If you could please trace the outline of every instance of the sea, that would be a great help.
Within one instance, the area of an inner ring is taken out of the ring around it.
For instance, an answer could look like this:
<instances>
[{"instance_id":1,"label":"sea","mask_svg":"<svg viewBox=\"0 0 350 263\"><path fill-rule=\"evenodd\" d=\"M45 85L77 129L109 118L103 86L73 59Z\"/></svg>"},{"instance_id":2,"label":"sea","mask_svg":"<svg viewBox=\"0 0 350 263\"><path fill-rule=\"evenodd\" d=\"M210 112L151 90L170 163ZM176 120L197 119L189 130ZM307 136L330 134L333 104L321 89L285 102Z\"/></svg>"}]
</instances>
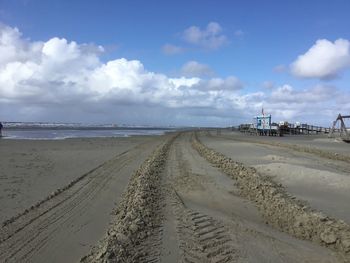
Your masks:
<instances>
[{"instance_id":1,"label":"sea","mask_svg":"<svg viewBox=\"0 0 350 263\"><path fill-rule=\"evenodd\" d=\"M90 138L113 137L120 137L156 135L162 135L167 132L175 131L175 128L144 127L86 127L82 126L76 127L74 125L66 126L62 125L58 126L42 125L5 125L5 126L2 132L2 139L17 139L40 140L59 140L71 138Z\"/></svg>"}]
</instances>

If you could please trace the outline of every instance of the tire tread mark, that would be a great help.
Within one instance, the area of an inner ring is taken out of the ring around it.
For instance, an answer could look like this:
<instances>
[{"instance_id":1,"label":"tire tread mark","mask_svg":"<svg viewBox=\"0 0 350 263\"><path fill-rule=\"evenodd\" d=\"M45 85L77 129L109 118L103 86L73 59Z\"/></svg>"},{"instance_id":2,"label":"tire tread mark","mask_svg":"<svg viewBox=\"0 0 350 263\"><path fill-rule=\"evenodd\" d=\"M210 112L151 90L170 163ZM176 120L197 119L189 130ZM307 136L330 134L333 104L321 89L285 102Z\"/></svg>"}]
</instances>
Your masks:
<instances>
[{"instance_id":1,"label":"tire tread mark","mask_svg":"<svg viewBox=\"0 0 350 263\"><path fill-rule=\"evenodd\" d=\"M80 177L79 180L57 195L51 202L55 202L45 207L47 202L41 202L39 206L25 214L25 217L20 216L15 220L6 225L0 232L0 236L5 236L0 243L0 256L6 262L15 258L18 253L22 252L19 256L22 261L26 259L46 244L54 232L58 231L62 225L73 217L82 212L89 205L89 201L95 197L108 183L114 174L131 162L134 156L137 155L137 150L130 153L129 152L143 146L147 142L136 146L130 150L124 152L120 154ZM44 233L49 228L54 228L48 232ZM81 185L77 185L77 182L81 182ZM51 200L50 198L45 201ZM49 216L43 216L49 214Z\"/></svg>"}]
</instances>

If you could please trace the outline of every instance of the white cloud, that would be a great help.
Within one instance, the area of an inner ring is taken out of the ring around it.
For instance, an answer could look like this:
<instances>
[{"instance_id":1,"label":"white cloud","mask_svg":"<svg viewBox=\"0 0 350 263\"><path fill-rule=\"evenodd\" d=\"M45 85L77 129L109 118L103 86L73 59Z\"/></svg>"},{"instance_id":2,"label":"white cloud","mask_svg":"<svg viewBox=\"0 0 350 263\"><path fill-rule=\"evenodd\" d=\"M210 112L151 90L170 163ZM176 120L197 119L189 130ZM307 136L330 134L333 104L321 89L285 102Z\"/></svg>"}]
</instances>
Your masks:
<instances>
[{"instance_id":1,"label":"white cloud","mask_svg":"<svg viewBox=\"0 0 350 263\"><path fill-rule=\"evenodd\" d=\"M224 78L212 78L190 77L170 78L164 74L148 71L140 61L123 58L102 62L100 56L104 49L98 46L81 44L61 38L53 38L46 41L30 41L22 37L18 29L2 25L0 29L0 50L5 52L7 56L0 56L0 119L11 121L59 121L142 124L209 125L228 125L251 121L252 117L260 112L262 107L273 115L274 120L310 117L320 120L323 115L328 116L342 111L336 104L337 100L350 97L339 92L335 87L325 86L318 86L303 90L299 90L287 85L270 90L257 92L245 90L241 81L235 75ZM350 109L349 102L343 109Z\"/></svg>"},{"instance_id":2,"label":"white cloud","mask_svg":"<svg viewBox=\"0 0 350 263\"><path fill-rule=\"evenodd\" d=\"M338 98L342 97L344 94L338 91L335 87L326 85L318 85L302 90L296 89L290 85L286 84L272 90L270 94L265 94L263 101L264 109L267 113L271 113L275 121L283 120L292 121L290 122L297 121L306 122L310 124L320 124L326 127L330 125L333 118L340 109L336 102Z\"/></svg>"},{"instance_id":3,"label":"white cloud","mask_svg":"<svg viewBox=\"0 0 350 263\"><path fill-rule=\"evenodd\" d=\"M162 46L162 52L167 55L171 55L180 54L184 52L185 50L185 49L179 46L174 45L170 44L166 44Z\"/></svg>"},{"instance_id":4,"label":"white cloud","mask_svg":"<svg viewBox=\"0 0 350 263\"><path fill-rule=\"evenodd\" d=\"M299 56L296 61L292 63L291 68L292 73L297 77L308 78L312 78L329 79L337 77L340 71L345 68L350 66L350 41L343 39L337 39L334 43L330 41L325 39L321 39L316 42L305 54Z\"/></svg>"},{"instance_id":5,"label":"white cloud","mask_svg":"<svg viewBox=\"0 0 350 263\"><path fill-rule=\"evenodd\" d=\"M211 49L212 50L217 49L228 43L228 41L227 37L223 34L222 33L223 30L218 22L210 22L205 29L202 29L196 26L192 26L186 29L183 33L183 39L187 42L194 45L207 49Z\"/></svg>"},{"instance_id":6,"label":"white cloud","mask_svg":"<svg viewBox=\"0 0 350 263\"><path fill-rule=\"evenodd\" d=\"M181 73L185 76L190 77L212 76L214 73L212 69L207 65L206 64L202 64L196 61L189 61L183 65L181 69Z\"/></svg>"},{"instance_id":7,"label":"white cloud","mask_svg":"<svg viewBox=\"0 0 350 263\"><path fill-rule=\"evenodd\" d=\"M277 88L277 89L272 91L270 99L273 101L278 102L298 104L305 103L321 103L325 101L329 100L329 97L336 93L334 87L328 86L323 86L319 85L308 89L299 91L295 90L292 86L286 84Z\"/></svg>"},{"instance_id":8,"label":"white cloud","mask_svg":"<svg viewBox=\"0 0 350 263\"><path fill-rule=\"evenodd\" d=\"M195 77L170 78L166 75L146 70L141 62L137 60L128 60L123 58L102 62L99 56L104 50L101 46L81 44L61 38L53 38L46 41L30 41L22 37L18 29L2 25L0 29L0 49L7 56L1 56L0 65L0 118L7 120L48 120L101 121L148 122L158 120L158 123L171 122L176 120L180 122L189 119L188 114L200 115L201 109L205 109L206 113L214 116L219 108L231 107L233 100L239 95L235 93L241 86L240 81L235 77L209 79L205 80ZM186 68L195 75L202 74L209 74L210 68L198 63L189 63ZM207 122L204 115L196 122ZM180 119L173 116L188 116Z\"/></svg>"},{"instance_id":9,"label":"white cloud","mask_svg":"<svg viewBox=\"0 0 350 263\"><path fill-rule=\"evenodd\" d=\"M182 77L180 78L169 78L170 83L174 85L177 89L181 87L192 86L197 84L202 80L199 78L190 78Z\"/></svg>"},{"instance_id":10,"label":"white cloud","mask_svg":"<svg viewBox=\"0 0 350 263\"><path fill-rule=\"evenodd\" d=\"M11 61L17 60L18 61L24 61L29 59L34 60L36 59L40 49L42 48L42 43L40 42L31 43L21 39L21 34L17 28L12 28L0 23L0 67Z\"/></svg>"}]
</instances>

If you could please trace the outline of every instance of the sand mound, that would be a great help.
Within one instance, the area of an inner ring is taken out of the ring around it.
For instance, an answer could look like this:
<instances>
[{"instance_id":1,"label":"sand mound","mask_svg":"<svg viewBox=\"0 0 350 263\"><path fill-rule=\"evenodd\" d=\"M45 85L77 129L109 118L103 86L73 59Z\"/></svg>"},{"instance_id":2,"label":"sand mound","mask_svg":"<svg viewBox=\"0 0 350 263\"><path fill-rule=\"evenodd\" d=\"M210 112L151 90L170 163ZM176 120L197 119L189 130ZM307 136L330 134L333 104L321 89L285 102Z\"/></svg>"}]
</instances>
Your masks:
<instances>
[{"instance_id":1,"label":"sand mound","mask_svg":"<svg viewBox=\"0 0 350 263\"><path fill-rule=\"evenodd\" d=\"M231 159L203 145L195 135L192 142L195 149L210 162L220 168L227 174L236 180L241 190L241 194L246 197L255 202L266 219L268 223L275 226L281 230L291 234L301 239L310 240L344 253L350 260L350 226L343 221L331 218L311 209L303 202L297 200L286 192L283 186L274 182L271 178L260 176L254 168L246 168L240 163L235 162Z\"/></svg>"}]
</instances>

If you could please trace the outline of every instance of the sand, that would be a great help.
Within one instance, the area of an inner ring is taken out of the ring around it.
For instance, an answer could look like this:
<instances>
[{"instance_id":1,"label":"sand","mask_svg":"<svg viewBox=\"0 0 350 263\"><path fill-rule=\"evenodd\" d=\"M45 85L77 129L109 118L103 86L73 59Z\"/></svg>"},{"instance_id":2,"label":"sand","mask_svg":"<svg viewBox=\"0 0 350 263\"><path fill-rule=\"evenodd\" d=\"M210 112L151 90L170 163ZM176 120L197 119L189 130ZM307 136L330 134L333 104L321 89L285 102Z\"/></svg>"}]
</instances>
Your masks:
<instances>
[{"instance_id":1,"label":"sand","mask_svg":"<svg viewBox=\"0 0 350 263\"><path fill-rule=\"evenodd\" d=\"M0 141L1 157L1 216L2 221L28 209L28 212L7 226L2 228L0 236L7 241L0 244L0 255L3 260L13 262L76 262L83 255L103 236L111 219L111 213L129 181L132 174L162 140L162 137L143 137L92 139L73 139L54 141L4 140ZM61 192L55 190L66 187L72 180L78 180L73 186ZM46 200L39 206L34 205L41 200ZM60 192L51 198L51 193Z\"/></svg>"},{"instance_id":2,"label":"sand","mask_svg":"<svg viewBox=\"0 0 350 263\"><path fill-rule=\"evenodd\" d=\"M0 222L5 220L18 213L47 196L53 191L67 184L77 177L87 172L115 156L132 148L139 144L152 139L145 136L140 137L120 138L68 139L64 140L0 140L0 154L1 158L0 167Z\"/></svg>"},{"instance_id":3,"label":"sand","mask_svg":"<svg viewBox=\"0 0 350 263\"><path fill-rule=\"evenodd\" d=\"M152 155L146 166L141 168L135 175L127 190L127 194L117 210L116 221L112 224L103 240L84 258L82 262L229 262L342 262L338 255L328 249L307 241L298 239L277 230L272 226L266 224L266 220L253 202L242 197L233 180L205 159L192 145L192 136L189 132L179 136ZM151 193L139 185L144 185L145 180L155 190ZM153 160L157 160L156 164L152 167Z\"/></svg>"},{"instance_id":4,"label":"sand","mask_svg":"<svg viewBox=\"0 0 350 263\"><path fill-rule=\"evenodd\" d=\"M346 262L349 258L348 248L349 214L346 203L349 198L349 163L291 149L269 145L271 138L248 137L238 133L225 132L220 135L204 132L198 133L198 142L193 131L156 137L139 137L112 139L76 139L60 141L0 141L0 150L5 156L0 166L6 175L1 177L4 189L16 195L2 194L1 217L7 220L0 230L0 257L6 262L79 262L140 262ZM308 143L324 151L335 151L337 147L323 138L309 137L288 138L288 142L304 146ZM298 200L306 200L310 208L299 208ZM310 209L321 211L335 220L314 213ZM301 220L288 222L288 213ZM340 154L348 154L347 148L342 144ZM258 186L254 184L260 180L264 182ZM265 143L252 142L253 138ZM337 236L337 231L341 231L343 236ZM232 163L225 161L230 156ZM18 217L10 217L18 213ZM243 163L238 165L234 161Z\"/></svg>"},{"instance_id":5,"label":"sand","mask_svg":"<svg viewBox=\"0 0 350 263\"><path fill-rule=\"evenodd\" d=\"M268 137L246 136L239 133L232 132L228 132L218 136L211 132L211 136L201 136L203 142L210 147L237 161L241 162L246 165L254 167L263 175L272 176L276 182L282 183L290 193L302 200L306 200L314 208L336 218L342 219L350 224L350 213L348 201L350 197L350 163L346 162L323 158L317 155L297 151L282 147L277 147L266 144L253 143L256 141L265 142L277 142L286 143L303 147L310 147L324 151L331 152L335 151L350 155L350 145L342 142L311 136L290 136L284 141L279 137Z\"/></svg>"}]
</instances>

